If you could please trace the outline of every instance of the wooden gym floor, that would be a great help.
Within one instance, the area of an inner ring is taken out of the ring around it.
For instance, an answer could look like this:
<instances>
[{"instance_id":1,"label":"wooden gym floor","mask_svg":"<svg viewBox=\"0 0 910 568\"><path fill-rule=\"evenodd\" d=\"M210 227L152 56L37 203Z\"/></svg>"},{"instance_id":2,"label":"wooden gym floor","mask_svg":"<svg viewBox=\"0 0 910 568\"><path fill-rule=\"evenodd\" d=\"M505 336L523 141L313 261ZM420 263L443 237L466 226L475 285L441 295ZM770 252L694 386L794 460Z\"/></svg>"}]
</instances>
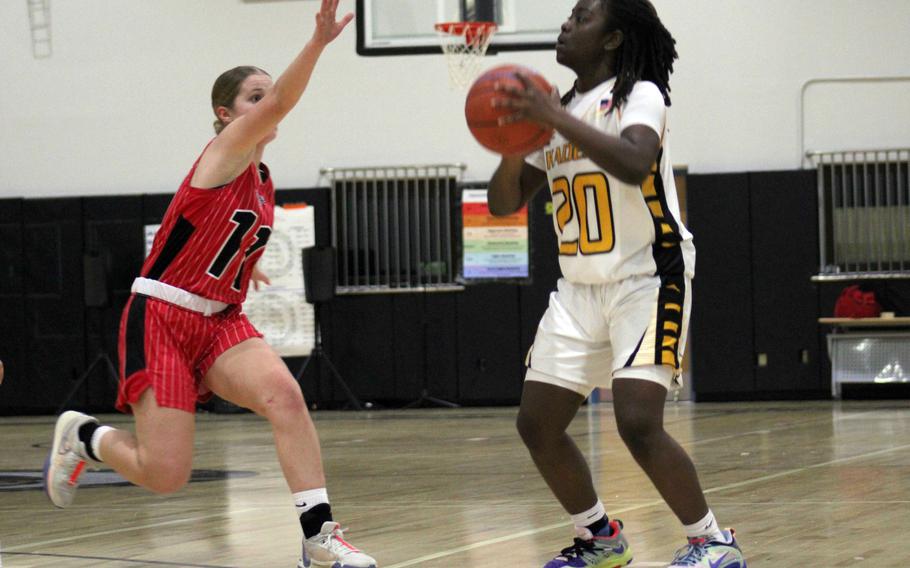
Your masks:
<instances>
[{"instance_id":1,"label":"wooden gym floor","mask_svg":"<svg viewBox=\"0 0 910 568\"><path fill-rule=\"evenodd\" d=\"M711 504L722 524L736 526L750 567L907 567L910 559L910 404L904 401L703 404L667 404L667 428L694 457ZM376 557L381 568L427 567L505 568L542 566L556 551L572 542L568 520L537 474L513 427L516 408L476 409L316 413L336 518L349 528L348 539ZM276 461L267 424L253 415L199 415L195 468L256 474L191 484L176 495L159 497L132 486L82 487L71 509L55 511L40 490L22 489L43 465L53 418L0 418L0 567L135 567L139 566L294 567L299 550L300 530ZM584 408L570 429L591 463L597 485L610 514L625 522L638 567L664 567L684 540L680 527L618 439L609 402ZM129 418L117 415L102 418L115 425L129 425ZM15 483L21 490L3 491Z\"/></svg>"}]
</instances>

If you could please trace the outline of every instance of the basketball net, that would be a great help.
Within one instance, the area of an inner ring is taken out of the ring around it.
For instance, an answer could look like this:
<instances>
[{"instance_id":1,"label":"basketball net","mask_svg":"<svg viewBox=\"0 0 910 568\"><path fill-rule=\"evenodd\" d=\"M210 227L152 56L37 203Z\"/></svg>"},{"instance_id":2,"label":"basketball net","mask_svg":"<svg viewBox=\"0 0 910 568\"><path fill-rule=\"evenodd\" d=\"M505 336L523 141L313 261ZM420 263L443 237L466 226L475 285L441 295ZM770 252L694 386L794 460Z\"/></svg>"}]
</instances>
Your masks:
<instances>
[{"instance_id":1,"label":"basketball net","mask_svg":"<svg viewBox=\"0 0 910 568\"><path fill-rule=\"evenodd\" d=\"M466 87L479 75L482 59L487 51L491 41L498 28L494 22L446 22L434 24L444 54L446 58L448 66L450 81L453 86Z\"/></svg>"}]
</instances>

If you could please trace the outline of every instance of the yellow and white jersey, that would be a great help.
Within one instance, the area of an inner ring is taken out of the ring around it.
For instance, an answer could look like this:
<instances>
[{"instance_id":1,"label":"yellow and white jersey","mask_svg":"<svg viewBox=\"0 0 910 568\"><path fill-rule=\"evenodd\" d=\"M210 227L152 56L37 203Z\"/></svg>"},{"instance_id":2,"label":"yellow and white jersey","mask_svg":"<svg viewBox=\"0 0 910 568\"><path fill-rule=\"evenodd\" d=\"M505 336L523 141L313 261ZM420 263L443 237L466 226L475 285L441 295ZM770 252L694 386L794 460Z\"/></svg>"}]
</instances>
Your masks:
<instances>
[{"instance_id":1,"label":"yellow and white jersey","mask_svg":"<svg viewBox=\"0 0 910 568\"><path fill-rule=\"evenodd\" d=\"M612 136L619 137L624 129L634 125L644 125L654 130L661 138L661 147L651 175L640 187L620 181L585 156L583 152L557 132L547 146L527 158L527 163L546 172L553 201L553 221L559 244L560 265L564 277L571 282L589 284L617 282L633 276L684 274L691 278L694 272L695 251L691 234L682 224L668 145L666 108L662 94L654 83L637 82L626 102L621 108L613 109L611 100L614 78L585 93L577 93L565 107L574 116Z\"/></svg>"}]
</instances>

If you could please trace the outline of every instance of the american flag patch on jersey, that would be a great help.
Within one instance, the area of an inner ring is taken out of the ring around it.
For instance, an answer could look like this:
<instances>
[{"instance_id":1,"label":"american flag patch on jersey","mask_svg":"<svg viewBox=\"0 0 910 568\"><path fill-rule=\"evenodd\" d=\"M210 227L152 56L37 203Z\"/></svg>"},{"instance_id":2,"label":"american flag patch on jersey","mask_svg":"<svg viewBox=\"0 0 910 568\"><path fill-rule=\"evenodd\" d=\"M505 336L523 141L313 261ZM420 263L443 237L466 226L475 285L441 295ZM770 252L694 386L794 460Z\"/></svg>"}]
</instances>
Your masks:
<instances>
[{"instance_id":1,"label":"american flag patch on jersey","mask_svg":"<svg viewBox=\"0 0 910 568\"><path fill-rule=\"evenodd\" d=\"M608 114L612 108L612 99L603 99L600 103L598 113L602 116Z\"/></svg>"}]
</instances>

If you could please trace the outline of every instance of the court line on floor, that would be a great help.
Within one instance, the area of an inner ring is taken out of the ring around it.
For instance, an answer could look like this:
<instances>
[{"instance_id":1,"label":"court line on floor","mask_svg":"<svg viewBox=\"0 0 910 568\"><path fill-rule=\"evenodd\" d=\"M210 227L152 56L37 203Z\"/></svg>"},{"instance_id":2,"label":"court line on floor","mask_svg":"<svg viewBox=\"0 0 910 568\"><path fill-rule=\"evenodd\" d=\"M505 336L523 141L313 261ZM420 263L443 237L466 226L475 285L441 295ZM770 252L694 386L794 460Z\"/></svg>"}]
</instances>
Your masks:
<instances>
[{"instance_id":1,"label":"court line on floor","mask_svg":"<svg viewBox=\"0 0 910 568\"><path fill-rule=\"evenodd\" d=\"M5 551L13 551L114 534L185 523L261 510L261 507L250 508L182 519L84 534L9 547L5 547ZM716 487L704 491L708 494L762 482L823 467L873 457L907 449L910 449L910 444L907 444L849 457L841 458L772 474L739 482ZM385 568L401 568L479 548L513 540L568 526L566 521L549 525L471 544L396 564ZM651 501L611 511L611 514L620 514L663 504L664 500Z\"/></svg>"},{"instance_id":2,"label":"court line on floor","mask_svg":"<svg viewBox=\"0 0 910 568\"><path fill-rule=\"evenodd\" d=\"M685 447L699 445L749 436L770 434L821 423L836 422L855 419L858 416L837 416L833 418L829 416L824 416L802 420L781 426L743 432L717 437L679 442L680 445ZM868 418L867 413L875 411L864 411L859 413L859 418Z\"/></svg>"},{"instance_id":3,"label":"court line on floor","mask_svg":"<svg viewBox=\"0 0 910 568\"><path fill-rule=\"evenodd\" d=\"M8 552L50 545L96 537L122 533L126 532L146 530L146 529L180 524L191 523L207 519L229 516L236 514L250 512L259 510L259 507L224 512L216 514L206 515L142 525L89 533L85 533L68 537L30 543L12 546L4 546L3 552Z\"/></svg>"},{"instance_id":4,"label":"court line on floor","mask_svg":"<svg viewBox=\"0 0 910 568\"><path fill-rule=\"evenodd\" d=\"M739 482L716 487L703 491L706 494L732 489L748 485L799 473L815 469L862 459L874 457L906 449L910 449L910 444L907 444L849 457L837 459L798 468Z\"/></svg>"},{"instance_id":5,"label":"court line on floor","mask_svg":"<svg viewBox=\"0 0 910 568\"><path fill-rule=\"evenodd\" d=\"M97 560L119 562L130 564L165 566L172 566L196 568L230 568L223 565L218 565L198 564L182 562L159 561L143 559L133 559L112 557L92 556L74 555L53 553L27 552L11 552L5 550L1 553L11 556L45 557L84 560Z\"/></svg>"},{"instance_id":6,"label":"court line on floor","mask_svg":"<svg viewBox=\"0 0 910 568\"><path fill-rule=\"evenodd\" d=\"M885 505L910 505L910 500L790 500L786 502L748 501L725 501L718 502L725 507L804 507L808 505L833 506L844 506L857 505L862 506ZM476 509L476 505L468 503L456 504L444 502L412 502L378 501L372 504L360 504L348 503L344 505L345 509L367 510L372 509L382 510L447 509L465 510ZM509 508L525 511L528 505L550 505L554 509L559 506L551 497L550 499L528 500L523 499L484 501L484 505L498 509ZM48 513L48 508L30 508L6 507L0 506L0 515L7 512L11 514L41 514ZM287 504L265 505L254 508L257 511L287 510ZM104 507L91 508L79 507L84 512L109 512L113 509ZM617 502L610 501L613 506L629 501Z\"/></svg>"},{"instance_id":7,"label":"court line on floor","mask_svg":"<svg viewBox=\"0 0 910 568\"><path fill-rule=\"evenodd\" d=\"M548 525L478 542L387 566L384 568L403 568L488 546L514 540L560 528L566 528L570 523L565 521ZM881 455L910 448L910 444L907 444L845 458L838 459L793 469L760 477L707 489L703 493L708 494L758 483L823 467ZM610 511L610 515L616 515L636 510L644 509L664 504L664 500L660 499L638 505Z\"/></svg>"}]
</instances>

